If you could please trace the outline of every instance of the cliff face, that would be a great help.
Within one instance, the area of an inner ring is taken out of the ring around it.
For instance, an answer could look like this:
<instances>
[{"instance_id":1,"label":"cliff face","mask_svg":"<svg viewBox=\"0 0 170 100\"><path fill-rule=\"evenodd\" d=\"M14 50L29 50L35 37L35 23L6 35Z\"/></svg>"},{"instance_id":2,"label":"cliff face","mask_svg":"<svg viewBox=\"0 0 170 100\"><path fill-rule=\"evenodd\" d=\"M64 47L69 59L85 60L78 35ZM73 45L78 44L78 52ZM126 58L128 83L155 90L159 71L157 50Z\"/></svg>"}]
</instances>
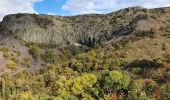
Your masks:
<instances>
[{"instance_id":1,"label":"cliff face","mask_svg":"<svg viewBox=\"0 0 170 100\"><path fill-rule=\"evenodd\" d=\"M2 22L0 31L1 35L4 35L11 34L15 36L23 41L28 42L43 43L60 45L80 43L80 44L84 44L89 46L98 43L106 43L120 41L122 38L130 36L130 37L140 33L141 32L150 31L154 31L159 30L166 27L170 24L169 19L170 21L170 8L148 9L143 8L139 7L131 7L133 8L128 8L120 10L116 12L111 13L104 15L94 14L86 15L72 16L68 17L60 16L40 15L30 14L16 14L5 16Z\"/></svg>"},{"instance_id":2,"label":"cliff face","mask_svg":"<svg viewBox=\"0 0 170 100\"><path fill-rule=\"evenodd\" d=\"M1 68L5 71L0 72L0 76L5 72L12 72L13 75L26 69L33 73L38 71L43 68L46 63L46 59L41 59L47 55L47 60L49 55L53 57L50 58L55 58L49 63L56 61L58 62L67 60L71 60L71 57L84 52L86 52L90 49L86 46L92 47L99 44L99 48L95 48L97 53L95 54L107 55L102 59L110 59L109 57L113 54L119 57L120 62L131 62L135 60L139 60L144 59L150 60L159 58L163 59L166 51L170 51L170 8L147 9L139 7L133 7L124 9L104 15L100 14L95 14L72 16L67 17L65 16L35 15L36 14L14 14L5 16L2 22L0 22L0 60ZM7 67L8 61L9 60L16 61L17 69L14 71ZM33 56L33 51L38 55L37 60ZM54 44L58 46L48 45L36 45L41 44ZM34 42L34 43L30 45L29 42ZM22 43L23 41L29 44ZM67 46L65 47L60 47L61 46ZM30 49L32 51L30 54ZM75 45L68 45L73 44ZM113 45L106 45L111 44Z\"/></svg>"}]
</instances>

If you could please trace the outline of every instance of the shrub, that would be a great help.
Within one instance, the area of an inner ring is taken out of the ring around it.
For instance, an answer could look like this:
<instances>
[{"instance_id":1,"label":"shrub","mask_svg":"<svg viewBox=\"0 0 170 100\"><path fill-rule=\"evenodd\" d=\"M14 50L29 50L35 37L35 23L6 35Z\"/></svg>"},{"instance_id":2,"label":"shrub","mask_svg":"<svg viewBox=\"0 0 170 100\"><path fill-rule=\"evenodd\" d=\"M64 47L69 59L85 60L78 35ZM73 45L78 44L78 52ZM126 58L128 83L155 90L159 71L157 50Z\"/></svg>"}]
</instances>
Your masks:
<instances>
[{"instance_id":1,"label":"shrub","mask_svg":"<svg viewBox=\"0 0 170 100\"><path fill-rule=\"evenodd\" d=\"M130 91L128 96L126 100L151 100L149 99L148 99L146 94L145 91L138 91L140 92L134 91Z\"/></svg>"},{"instance_id":2,"label":"shrub","mask_svg":"<svg viewBox=\"0 0 170 100\"><path fill-rule=\"evenodd\" d=\"M20 53L20 51L14 50L13 49L14 55L18 56L22 55Z\"/></svg>"},{"instance_id":3,"label":"shrub","mask_svg":"<svg viewBox=\"0 0 170 100\"><path fill-rule=\"evenodd\" d=\"M167 44L164 42L162 45L162 50L166 51L168 48Z\"/></svg>"},{"instance_id":4,"label":"shrub","mask_svg":"<svg viewBox=\"0 0 170 100\"><path fill-rule=\"evenodd\" d=\"M8 52L9 50L10 49L3 47L5 48L1 48L1 51L4 52Z\"/></svg>"},{"instance_id":5,"label":"shrub","mask_svg":"<svg viewBox=\"0 0 170 100\"><path fill-rule=\"evenodd\" d=\"M44 93L42 93L38 95L39 100L51 100L50 96Z\"/></svg>"},{"instance_id":6,"label":"shrub","mask_svg":"<svg viewBox=\"0 0 170 100\"><path fill-rule=\"evenodd\" d=\"M17 65L14 61L11 60L7 61L7 62L6 66L10 69L11 69L15 70Z\"/></svg>"},{"instance_id":7,"label":"shrub","mask_svg":"<svg viewBox=\"0 0 170 100\"><path fill-rule=\"evenodd\" d=\"M10 97L9 100L36 100L33 95L29 92L23 92L21 93Z\"/></svg>"},{"instance_id":8,"label":"shrub","mask_svg":"<svg viewBox=\"0 0 170 100\"><path fill-rule=\"evenodd\" d=\"M109 71L109 75L105 77L105 81L104 85L105 89L107 89L116 90L114 89L118 90L122 88L126 88L125 89L127 88L129 84L131 79L129 75L125 73L123 73L115 70L110 72Z\"/></svg>"},{"instance_id":9,"label":"shrub","mask_svg":"<svg viewBox=\"0 0 170 100\"><path fill-rule=\"evenodd\" d=\"M3 52L3 57L7 59L8 59L10 55L9 56L8 52Z\"/></svg>"},{"instance_id":10,"label":"shrub","mask_svg":"<svg viewBox=\"0 0 170 100\"><path fill-rule=\"evenodd\" d=\"M144 80L145 86L145 90L147 94L151 94L156 90L157 86L156 82L151 79L146 79Z\"/></svg>"},{"instance_id":11,"label":"shrub","mask_svg":"<svg viewBox=\"0 0 170 100\"><path fill-rule=\"evenodd\" d=\"M57 58L56 54L52 51L48 50L46 51L45 52L45 53L41 55L42 60L43 60L47 63L55 63Z\"/></svg>"},{"instance_id":12,"label":"shrub","mask_svg":"<svg viewBox=\"0 0 170 100\"><path fill-rule=\"evenodd\" d=\"M38 46L34 45L32 46L31 46L28 52L32 55L33 58L38 58L40 55L40 50Z\"/></svg>"},{"instance_id":13,"label":"shrub","mask_svg":"<svg viewBox=\"0 0 170 100\"><path fill-rule=\"evenodd\" d=\"M4 47L5 48L1 48L0 51L4 52L3 53L3 57L5 58L9 58L9 53L8 55L9 49Z\"/></svg>"},{"instance_id":14,"label":"shrub","mask_svg":"<svg viewBox=\"0 0 170 100\"><path fill-rule=\"evenodd\" d=\"M147 93L146 95L145 91L143 91L144 84L143 80L134 80L131 85L130 90L128 95L127 100L146 100L147 98Z\"/></svg>"},{"instance_id":15,"label":"shrub","mask_svg":"<svg viewBox=\"0 0 170 100\"><path fill-rule=\"evenodd\" d=\"M137 68L132 68L132 71L133 73L138 75L141 74L141 68L139 67L135 67Z\"/></svg>"},{"instance_id":16,"label":"shrub","mask_svg":"<svg viewBox=\"0 0 170 100\"><path fill-rule=\"evenodd\" d=\"M87 89L91 89L93 87L93 83L94 85L97 81L97 77L93 74L83 74L83 76L75 78L73 84L73 85L71 89L75 95L78 95L82 93Z\"/></svg>"},{"instance_id":17,"label":"shrub","mask_svg":"<svg viewBox=\"0 0 170 100\"><path fill-rule=\"evenodd\" d=\"M29 63L30 59L31 58L23 58L23 62L22 60L21 65L24 67L30 67Z\"/></svg>"},{"instance_id":18,"label":"shrub","mask_svg":"<svg viewBox=\"0 0 170 100\"><path fill-rule=\"evenodd\" d=\"M168 100L170 99L170 83L168 83L161 86L161 93L162 97L163 97Z\"/></svg>"}]
</instances>

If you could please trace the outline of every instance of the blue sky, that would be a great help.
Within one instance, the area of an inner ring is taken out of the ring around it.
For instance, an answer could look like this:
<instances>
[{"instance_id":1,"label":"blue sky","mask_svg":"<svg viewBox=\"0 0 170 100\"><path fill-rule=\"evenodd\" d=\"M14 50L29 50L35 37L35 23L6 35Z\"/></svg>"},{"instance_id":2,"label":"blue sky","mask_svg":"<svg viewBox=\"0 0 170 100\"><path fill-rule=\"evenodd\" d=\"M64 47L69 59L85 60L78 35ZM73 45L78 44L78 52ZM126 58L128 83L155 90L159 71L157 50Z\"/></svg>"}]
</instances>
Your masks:
<instances>
[{"instance_id":1,"label":"blue sky","mask_svg":"<svg viewBox=\"0 0 170 100\"><path fill-rule=\"evenodd\" d=\"M61 9L64 4L65 4L66 0L43 0L45 1L35 3L34 6L35 11L39 12L37 13L45 14L49 14L62 15L66 15L70 12L64 11Z\"/></svg>"},{"instance_id":2,"label":"blue sky","mask_svg":"<svg viewBox=\"0 0 170 100\"><path fill-rule=\"evenodd\" d=\"M168 0L43 0L43 1L35 3L35 10L39 13L47 14L64 15L75 15L79 14L94 13L108 13L112 11L119 10L119 9L134 6L142 6L147 8L151 8L160 7L168 6L170 5L170 1Z\"/></svg>"},{"instance_id":3,"label":"blue sky","mask_svg":"<svg viewBox=\"0 0 170 100\"><path fill-rule=\"evenodd\" d=\"M0 20L2 20L5 15L19 13L30 13L45 14L60 15L65 16L82 14L95 13L107 13L118 10L123 8L135 6L142 6L146 8L166 7L170 6L170 0L1 0L0 5Z\"/></svg>"}]
</instances>

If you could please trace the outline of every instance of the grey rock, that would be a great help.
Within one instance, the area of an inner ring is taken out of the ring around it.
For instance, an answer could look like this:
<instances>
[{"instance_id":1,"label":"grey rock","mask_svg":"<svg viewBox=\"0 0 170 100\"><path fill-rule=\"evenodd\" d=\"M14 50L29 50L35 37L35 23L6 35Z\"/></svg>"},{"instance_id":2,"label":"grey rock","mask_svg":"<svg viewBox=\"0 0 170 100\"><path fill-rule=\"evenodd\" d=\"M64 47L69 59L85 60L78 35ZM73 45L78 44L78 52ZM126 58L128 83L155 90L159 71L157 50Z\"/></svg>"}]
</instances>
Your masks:
<instances>
[{"instance_id":1,"label":"grey rock","mask_svg":"<svg viewBox=\"0 0 170 100\"><path fill-rule=\"evenodd\" d=\"M127 35L131 33L135 33L140 30L141 31L147 31L155 27L158 29L161 27L161 22L158 22L157 19L152 18L151 16L159 16L155 12L157 11L161 13L163 10L166 14L168 12L169 14L170 9L168 8L147 9L140 7L130 7L132 8L128 8L122 9L118 11L103 15L101 14L90 14L86 15L68 16L70 17L62 16L41 15L31 14L14 14L5 16L3 20L0 24L0 34L5 36L10 34L15 36L19 39L26 42L33 42L38 43L53 44L60 45L73 44L78 43L88 45L97 43L101 42L103 43L112 40L116 37L124 35ZM150 18L145 19L139 18L138 17L142 15L145 15ZM152 25L147 23L155 23ZM162 20L166 21L166 18Z\"/></svg>"}]
</instances>

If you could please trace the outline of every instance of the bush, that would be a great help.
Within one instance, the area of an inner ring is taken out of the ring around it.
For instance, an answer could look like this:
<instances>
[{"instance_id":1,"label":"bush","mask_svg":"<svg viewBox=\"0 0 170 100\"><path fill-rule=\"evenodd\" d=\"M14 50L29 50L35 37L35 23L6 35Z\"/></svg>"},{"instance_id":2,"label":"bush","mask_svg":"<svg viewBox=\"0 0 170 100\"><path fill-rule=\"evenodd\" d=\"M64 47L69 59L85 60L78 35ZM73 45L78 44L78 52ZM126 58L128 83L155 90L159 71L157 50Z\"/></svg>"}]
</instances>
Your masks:
<instances>
[{"instance_id":1,"label":"bush","mask_svg":"<svg viewBox=\"0 0 170 100\"><path fill-rule=\"evenodd\" d=\"M22 62L21 60L21 64L23 67L27 67L27 68L31 66L29 64L30 58L26 57L25 59L24 57Z\"/></svg>"},{"instance_id":2,"label":"bush","mask_svg":"<svg viewBox=\"0 0 170 100\"><path fill-rule=\"evenodd\" d=\"M95 84L97 81L97 77L93 74L84 74L80 77L78 77L74 79L73 85L71 89L75 95L78 95L84 92L85 92L86 89L92 89L94 83Z\"/></svg>"},{"instance_id":3,"label":"bush","mask_svg":"<svg viewBox=\"0 0 170 100\"><path fill-rule=\"evenodd\" d=\"M29 92L23 92L21 93L10 97L9 100L36 100L33 95Z\"/></svg>"},{"instance_id":4,"label":"bush","mask_svg":"<svg viewBox=\"0 0 170 100\"><path fill-rule=\"evenodd\" d=\"M50 96L44 93L42 93L38 95L39 100L51 100Z\"/></svg>"},{"instance_id":5,"label":"bush","mask_svg":"<svg viewBox=\"0 0 170 100\"><path fill-rule=\"evenodd\" d=\"M126 100L151 100L149 99L148 99L146 94L145 91L138 91L140 92L134 91L130 91L128 96Z\"/></svg>"},{"instance_id":6,"label":"bush","mask_svg":"<svg viewBox=\"0 0 170 100\"><path fill-rule=\"evenodd\" d=\"M49 50L45 51L45 53L41 55L42 60L43 60L47 63L55 63L57 59L57 57L55 53L52 51Z\"/></svg>"},{"instance_id":7,"label":"bush","mask_svg":"<svg viewBox=\"0 0 170 100\"><path fill-rule=\"evenodd\" d=\"M9 50L10 49L3 47L5 48L1 48L0 51L4 52L3 53L3 57L5 58L9 58L9 52L8 54Z\"/></svg>"},{"instance_id":8,"label":"bush","mask_svg":"<svg viewBox=\"0 0 170 100\"><path fill-rule=\"evenodd\" d=\"M10 69L11 69L15 70L17 65L14 61L11 60L7 61L7 62L6 66Z\"/></svg>"},{"instance_id":9,"label":"bush","mask_svg":"<svg viewBox=\"0 0 170 100\"><path fill-rule=\"evenodd\" d=\"M168 83L166 84L161 86L161 93L162 97L163 97L167 100L169 100L170 98L170 83Z\"/></svg>"},{"instance_id":10,"label":"bush","mask_svg":"<svg viewBox=\"0 0 170 100\"><path fill-rule=\"evenodd\" d=\"M129 92L127 99L128 100L146 100L147 98L147 93L146 95L145 91L143 91L144 84L143 80L134 80L131 85L130 89L131 89Z\"/></svg>"},{"instance_id":11,"label":"bush","mask_svg":"<svg viewBox=\"0 0 170 100\"><path fill-rule=\"evenodd\" d=\"M151 94L156 90L157 86L156 82L151 79L146 79L144 80L145 86L145 90L147 94Z\"/></svg>"},{"instance_id":12,"label":"bush","mask_svg":"<svg viewBox=\"0 0 170 100\"><path fill-rule=\"evenodd\" d=\"M129 75L125 73L123 73L115 70L110 72L109 71L109 75L105 77L105 81L104 85L105 89L107 89L116 90L114 89L118 90L122 88L126 88L125 89L127 88L129 84L131 79Z\"/></svg>"},{"instance_id":13,"label":"bush","mask_svg":"<svg viewBox=\"0 0 170 100\"><path fill-rule=\"evenodd\" d=\"M10 49L3 47L5 48L1 48L1 51L4 52L8 52L9 50Z\"/></svg>"},{"instance_id":14,"label":"bush","mask_svg":"<svg viewBox=\"0 0 170 100\"><path fill-rule=\"evenodd\" d=\"M32 46L31 46L28 52L30 53L28 54L31 54L33 58L38 58L40 55L40 50L38 46L34 45Z\"/></svg>"},{"instance_id":15,"label":"bush","mask_svg":"<svg viewBox=\"0 0 170 100\"><path fill-rule=\"evenodd\" d=\"M135 67L137 68L132 68L132 72L137 75L140 75L141 73L141 68L139 67Z\"/></svg>"},{"instance_id":16,"label":"bush","mask_svg":"<svg viewBox=\"0 0 170 100\"><path fill-rule=\"evenodd\" d=\"M168 49L168 45L164 42L162 45L162 50L166 51Z\"/></svg>"}]
</instances>

